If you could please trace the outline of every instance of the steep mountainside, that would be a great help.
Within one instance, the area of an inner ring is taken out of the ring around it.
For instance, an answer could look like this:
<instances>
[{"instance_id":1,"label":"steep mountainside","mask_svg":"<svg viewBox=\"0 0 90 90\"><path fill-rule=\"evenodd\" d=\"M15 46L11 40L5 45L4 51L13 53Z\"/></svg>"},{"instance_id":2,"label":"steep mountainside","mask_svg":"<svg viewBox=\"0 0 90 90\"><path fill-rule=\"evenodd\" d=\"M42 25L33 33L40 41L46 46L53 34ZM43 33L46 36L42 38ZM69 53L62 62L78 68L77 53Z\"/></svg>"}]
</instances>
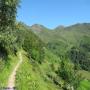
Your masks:
<instances>
[{"instance_id":1,"label":"steep mountainside","mask_svg":"<svg viewBox=\"0 0 90 90\"><path fill-rule=\"evenodd\" d=\"M56 28L54 29L56 30L43 30L43 29L38 33L36 33L42 40L44 42L47 44L47 48L53 52L53 53L57 55L62 59L62 58L66 58L66 57L70 59L75 63L77 64L78 63L81 65L79 66L86 70L90 70L90 68L88 64L90 64L90 46L89 48L90 44L90 23L83 23L81 24L76 24L71 26L65 27L60 26ZM84 63L85 65L82 64Z\"/></svg>"},{"instance_id":2,"label":"steep mountainside","mask_svg":"<svg viewBox=\"0 0 90 90\"><path fill-rule=\"evenodd\" d=\"M32 28L31 26L31 29L35 32L37 29L37 32L40 31L38 32L40 33L36 33L42 40L46 42L50 42L55 40L56 41L61 41L62 40L69 43L77 43L78 39L80 41L83 37L84 36L89 36L90 34L90 23L85 23L81 24L76 24L68 27L60 26L54 29L55 30L50 30L46 28L40 27L38 27L42 25L40 25L36 27L38 29Z\"/></svg>"}]
</instances>

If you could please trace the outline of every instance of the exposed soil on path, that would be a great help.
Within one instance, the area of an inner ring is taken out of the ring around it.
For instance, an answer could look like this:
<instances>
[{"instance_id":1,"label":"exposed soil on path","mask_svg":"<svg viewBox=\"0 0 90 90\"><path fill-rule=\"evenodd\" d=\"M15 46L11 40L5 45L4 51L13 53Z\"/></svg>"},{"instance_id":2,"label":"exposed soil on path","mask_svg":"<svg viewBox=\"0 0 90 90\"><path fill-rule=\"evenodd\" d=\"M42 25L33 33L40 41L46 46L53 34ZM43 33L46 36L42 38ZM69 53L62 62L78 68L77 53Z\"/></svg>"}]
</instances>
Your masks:
<instances>
[{"instance_id":1,"label":"exposed soil on path","mask_svg":"<svg viewBox=\"0 0 90 90\"><path fill-rule=\"evenodd\" d=\"M22 62L22 56L20 51L19 56L19 60L17 64L13 70L9 78L7 87L9 88L6 90L14 90L15 84L15 79L16 73L18 69Z\"/></svg>"}]
</instances>

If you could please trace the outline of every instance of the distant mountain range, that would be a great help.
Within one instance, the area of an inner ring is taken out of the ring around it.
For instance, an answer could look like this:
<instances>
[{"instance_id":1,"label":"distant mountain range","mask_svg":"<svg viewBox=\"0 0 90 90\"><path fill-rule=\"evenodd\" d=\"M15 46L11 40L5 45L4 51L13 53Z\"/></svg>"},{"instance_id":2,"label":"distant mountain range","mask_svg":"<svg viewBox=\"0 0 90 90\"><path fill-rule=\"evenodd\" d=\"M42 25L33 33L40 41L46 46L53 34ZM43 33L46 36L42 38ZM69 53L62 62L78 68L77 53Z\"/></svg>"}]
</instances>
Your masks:
<instances>
[{"instance_id":1,"label":"distant mountain range","mask_svg":"<svg viewBox=\"0 0 90 90\"><path fill-rule=\"evenodd\" d=\"M61 25L52 30L51 30L47 28L42 25L36 24L31 26L32 31L37 35L45 42L54 41L52 40L58 41L56 40L60 41L61 39L68 42L73 43L77 42L79 39L80 41L83 36L90 36L90 23L83 23L81 24L77 24L66 27L62 26Z\"/></svg>"},{"instance_id":2,"label":"distant mountain range","mask_svg":"<svg viewBox=\"0 0 90 90\"><path fill-rule=\"evenodd\" d=\"M52 53L53 52L54 52L58 54L65 54L63 53L67 52L68 49L74 46L76 46L80 45L80 44L84 39L85 38L87 37L90 38L90 23L80 23L66 27L59 25L61 26L56 27L56 28L51 30L47 28L42 25L36 24L30 27L33 32L38 36L39 36L39 39L40 37L42 41L47 44L50 49L51 47L51 51L53 49Z\"/></svg>"}]
</instances>

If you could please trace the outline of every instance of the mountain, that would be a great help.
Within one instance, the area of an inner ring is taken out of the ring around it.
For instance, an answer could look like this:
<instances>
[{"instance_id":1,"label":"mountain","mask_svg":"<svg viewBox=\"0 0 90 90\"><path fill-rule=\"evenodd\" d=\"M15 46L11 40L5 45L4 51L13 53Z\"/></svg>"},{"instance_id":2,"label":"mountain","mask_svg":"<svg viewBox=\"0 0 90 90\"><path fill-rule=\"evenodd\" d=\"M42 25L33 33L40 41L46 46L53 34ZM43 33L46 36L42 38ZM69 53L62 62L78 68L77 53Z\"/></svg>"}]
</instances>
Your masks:
<instances>
[{"instance_id":1,"label":"mountain","mask_svg":"<svg viewBox=\"0 0 90 90\"><path fill-rule=\"evenodd\" d=\"M35 24L31 26L31 30L32 29L34 33L40 33L47 30L48 29L44 26L39 24Z\"/></svg>"},{"instance_id":2,"label":"mountain","mask_svg":"<svg viewBox=\"0 0 90 90\"><path fill-rule=\"evenodd\" d=\"M55 30L46 29L42 27L42 30L40 27L40 32L34 33L38 36L40 37L38 38L42 38L40 39L50 47L48 48L54 48L54 53L56 49L57 52L58 50L59 55L61 53L59 52L65 53L68 49L69 48L70 48L75 45L75 46L80 44L80 42L84 39L82 38L89 37L90 37L90 23L80 23L82 24L79 23L77 24L66 27L59 26L54 29ZM33 30L32 30L32 31L36 32Z\"/></svg>"},{"instance_id":3,"label":"mountain","mask_svg":"<svg viewBox=\"0 0 90 90\"><path fill-rule=\"evenodd\" d=\"M50 35L51 32L49 31L51 30L42 25L38 24L35 24L31 26L30 29L38 36L40 37L38 38L43 38L41 40L46 42L44 43L46 43L48 39L47 39ZM45 36L46 36L48 37L44 37ZM49 35L49 36L48 36L48 35Z\"/></svg>"},{"instance_id":4,"label":"mountain","mask_svg":"<svg viewBox=\"0 0 90 90\"><path fill-rule=\"evenodd\" d=\"M68 42L73 43L77 42L77 40L82 38L84 36L89 36L90 32L90 23L83 23L81 24L77 24L70 26L67 27L61 26L56 27L54 30L51 30L44 27L40 27L43 25L36 26L38 25L35 26L35 24L33 28L31 27L34 33L36 31L38 32L36 33L42 40L47 42L48 40L48 42L51 41L56 40L60 40L61 39L65 41L70 41Z\"/></svg>"},{"instance_id":5,"label":"mountain","mask_svg":"<svg viewBox=\"0 0 90 90\"><path fill-rule=\"evenodd\" d=\"M53 30L60 30L66 28L62 25L60 25L58 26Z\"/></svg>"}]
</instances>

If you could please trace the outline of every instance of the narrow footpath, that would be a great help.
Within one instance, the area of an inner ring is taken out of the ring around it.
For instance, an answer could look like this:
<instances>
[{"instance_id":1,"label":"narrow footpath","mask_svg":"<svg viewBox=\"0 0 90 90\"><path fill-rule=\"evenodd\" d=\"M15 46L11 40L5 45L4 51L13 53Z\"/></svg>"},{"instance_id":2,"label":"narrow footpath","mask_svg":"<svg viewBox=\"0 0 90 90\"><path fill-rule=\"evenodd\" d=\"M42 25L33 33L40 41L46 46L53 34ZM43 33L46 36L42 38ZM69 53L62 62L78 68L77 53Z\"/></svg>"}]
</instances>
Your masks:
<instances>
[{"instance_id":1,"label":"narrow footpath","mask_svg":"<svg viewBox=\"0 0 90 90\"><path fill-rule=\"evenodd\" d=\"M22 62L22 55L20 51L19 56L19 60L17 64L13 70L9 78L7 88L8 86L7 90L16 90L14 89L15 87L15 79L16 73L18 69Z\"/></svg>"}]
</instances>

